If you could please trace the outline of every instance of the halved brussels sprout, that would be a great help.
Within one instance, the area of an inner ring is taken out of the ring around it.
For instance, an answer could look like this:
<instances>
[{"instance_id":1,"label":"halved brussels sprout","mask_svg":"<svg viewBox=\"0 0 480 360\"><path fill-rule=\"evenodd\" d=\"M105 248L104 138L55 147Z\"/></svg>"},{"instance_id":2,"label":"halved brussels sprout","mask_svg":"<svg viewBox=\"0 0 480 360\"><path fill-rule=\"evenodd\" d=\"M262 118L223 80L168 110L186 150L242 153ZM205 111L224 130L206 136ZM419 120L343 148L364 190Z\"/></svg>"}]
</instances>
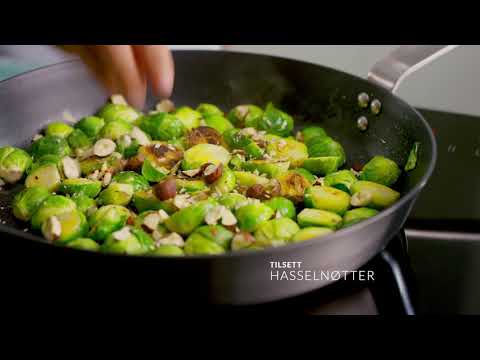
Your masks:
<instances>
[{"instance_id":1,"label":"halved brussels sprout","mask_svg":"<svg viewBox=\"0 0 480 360\"><path fill-rule=\"evenodd\" d=\"M35 161L45 155L56 155L62 158L71 154L71 149L66 139L56 136L45 136L33 142L30 151Z\"/></svg>"},{"instance_id":2,"label":"halved brussels sprout","mask_svg":"<svg viewBox=\"0 0 480 360\"><path fill-rule=\"evenodd\" d=\"M82 131L91 139L95 139L100 133L105 124L105 120L99 117L93 116L89 116L82 118L79 122L75 124L75 128L76 128Z\"/></svg>"},{"instance_id":3,"label":"halved brussels sprout","mask_svg":"<svg viewBox=\"0 0 480 360\"><path fill-rule=\"evenodd\" d=\"M234 127L224 116L220 115L208 115L204 117L204 121L206 125L212 128L213 128L221 134L230 129L234 128Z\"/></svg>"},{"instance_id":4,"label":"halved brussels sprout","mask_svg":"<svg viewBox=\"0 0 480 360\"><path fill-rule=\"evenodd\" d=\"M212 104L206 103L200 103L196 109L196 111L200 113L203 117L214 115L218 115L223 116L224 114L222 110L221 110L216 106Z\"/></svg>"},{"instance_id":5,"label":"halved brussels sprout","mask_svg":"<svg viewBox=\"0 0 480 360\"><path fill-rule=\"evenodd\" d=\"M108 103L97 113L98 117L103 118L106 122L119 121L124 121L130 123L132 123L140 117L142 114L132 107L124 104L118 104Z\"/></svg>"},{"instance_id":6,"label":"halved brussels sprout","mask_svg":"<svg viewBox=\"0 0 480 360\"><path fill-rule=\"evenodd\" d=\"M293 236L292 241L293 242L298 242L308 240L313 238L325 236L334 232L332 229L324 227L305 227L300 230Z\"/></svg>"},{"instance_id":7,"label":"halved brussels sprout","mask_svg":"<svg viewBox=\"0 0 480 360\"><path fill-rule=\"evenodd\" d=\"M48 189L42 186L33 186L35 187L26 188L14 196L13 203L12 202L13 213L16 218L23 221L29 221L34 213L35 213L45 199L49 197L50 193Z\"/></svg>"},{"instance_id":8,"label":"halved brussels sprout","mask_svg":"<svg viewBox=\"0 0 480 360\"><path fill-rule=\"evenodd\" d=\"M42 223L42 233L45 238L52 241L57 241L60 243L66 243L75 239L83 237L88 233L88 223L84 214L77 209L71 210L73 211L58 214L53 216Z\"/></svg>"},{"instance_id":9,"label":"halved brussels sprout","mask_svg":"<svg viewBox=\"0 0 480 360\"><path fill-rule=\"evenodd\" d=\"M212 190L216 192L216 193L223 194L231 192L235 187L236 183L236 178L234 172L227 167L225 165L222 170L222 174L212 185L211 183L212 189Z\"/></svg>"},{"instance_id":10,"label":"halved brussels sprout","mask_svg":"<svg viewBox=\"0 0 480 360\"><path fill-rule=\"evenodd\" d=\"M336 172L328 174L324 179L324 185L333 187L343 191L349 194L350 192L351 185L357 181L355 174L350 170L341 170Z\"/></svg>"},{"instance_id":11,"label":"halved brussels sprout","mask_svg":"<svg viewBox=\"0 0 480 360\"><path fill-rule=\"evenodd\" d=\"M53 122L48 125L46 129L45 134L47 136L57 136L63 138L67 138L74 129L70 126L64 123L58 122Z\"/></svg>"},{"instance_id":12,"label":"halved brussels sprout","mask_svg":"<svg viewBox=\"0 0 480 360\"><path fill-rule=\"evenodd\" d=\"M237 206L238 205L246 201L247 199L244 195L237 193L226 193L219 197L218 200L219 204L224 206L228 208L230 210L234 210Z\"/></svg>"},{"instance_id":13,"label":"halved brussels sprout","mask_svg":"<svg viewBox=\"0 0 480 360\"><path fill-rule=\"evenodd\" d=\"M317 209L313 209L305 208L297 215L297 220L298 224L302 227L308 227L312 226L325 227L333 229L336 229L340 227L342 223L342 217L335 213L329 211Z\"/></svg>"},{"instance_id":14,"label":"halved brussels sprout","mask_svg":"<svg viewBox=\"0 0 480 360\"><path fill-rule=\"evenodd\" d=\"M269 183L269 179L265 177L253 174L253 173L245 171L233 171L234 174L238 185L248 187L258 184L263 185L265 185Z\"/></svg>"},{"instance_id":15,"label":"halved brussels sprout","mask_svg":"<svg viewBox=\"0 0 480 360\"><path fill-rule=\"evenodd\" d=\"M259 225L254 234L256 240L255 242L256 246L259 246L263 248L270 247L275 247L279 246L286 245L291 239L300 229L298 225L292 220L288 218L281 218L270 220Z\"/></svg>"},{"instance_id":16,"label":"halved brussels sprout","mask_svg":"<svg viewBox=\"0 0 480 360\"><path fill-rule=\"evenodd\" d=\"M167 113L157 113L147 116L143 117L140 122L139 127L149 135L150 135L153 140L161 140L165 141L180 138L186 133L187 129L181 120L180 120L175 116L171 114Z\"/></svg>"},{"instance_id":17,"label":"halved brussels sprout","mask_svg":"<svg viewBox=\"0 0 480 360\"><path fill-rule=\"evenodd\" d=\"M401 173L401 171L397 164L393 161L383 156L375 156L368 162L364 166L359 177L360 180L369 181L381 184L387 186L391 186L396 183Z\"/></svg>"},{"instance_id":18,"label":"halved brussels sprout","mask_svg":"<svg viewBox=\"0 0 480 360\"><path fill-rule=\"evenodd\" d=\"M142 255L151 252L154 248L154 244L153 240L146 232L141 229L129 227L127 226L110 234L100 248L102 252L133 255Z\"/></svg>"},{"instance_id":19,"label":"halved brussels sprout","mask_svg":"<svg viewBox=\"0 0 480 360\"><path fill-rule=\"evenodd\" d=\"M307 188L311 186L310 182L303 176L299 174L294 171L288 171L284 173L277 177L278 182L279 180L281 190L280 191L280 195L287 198L291 200L295 203L301 202L304 197L304 193Z\"/></svg>"},{"instance_id":20,"label":"halved brussels sprout","mask_svg":"<svg viewBox=\"0 0 480 360\"><path fill-rule=\"evenodd\" d=\"M27 169L31 166L32 160L29 154L25 151L21 149L10 146L7 146L0 148L0 177L8 183L15 183L21 179L24 175Z\"/></svg>"},{"instance_id":21,"label":"halved brussels sprout","mask_svg":"<svg viewBox=\"0 0 480 360\"><path fill-rule=\"evenodd\" d=\"M77 209L88 216L89 215L94 211L97 210L97 205L96 200L92 198L83 194L75 194L71 196L71 198L75 203L77 207Z\"/></svg>"},{"instance_id":22,"label":"halved brussels sprout","mask_svg":"<svg viewBox=\"0 0 480 360\"><path fill-rule=\"evenodd\" d=\"M80 165L81 173L85 176L91 174L97 170L104 170L113 174L123 170L125 166L125 162L122 158L121 154L114 152L110 156L106 157L101 157L93 156L84 160L80 161Z\"/></svg>"},{"instance_id":23,"label":"halved brussels sprout","mask_svg":"<svg viewBox=\"0 0 480 360\"><path fill-rule=\"evenodd\" d=\"M52 164L46 164L48 165L43 165L37 168L28 175L25 181L25 186L28 188L36 186L42 186L46 188L51 192L56 191L60 185L61 181L61 176L57 166Z\"/></svg>"},{"instance_id":24,"label":"halved brussels sprout","mask_svg":"<svg viewBox=\"0 0 480 360\"><path fill-rule=\"evenodd\" d=\"M256 170L260 174L265 174L270 177L274 178L285 172L289 169L290 164L291 163L287 161L275 162L264 160L248 160L250 161L243 162L241 166L245 170L252 172Z\"/></svg>"},{"instance_id":25,"label":"halved brussels sprout","mask_svg":"<svg viewBox=\"0 0 480 360\"><path fill-rule=\"evenodd\" d=\"M184 208L176 212L169 217L165 222L166 227L172 232L175 232L181 235L188 235L194 231L197 227L204 223L204 219L208 212L216 203L213 199L209 199L200 201L194 204Z\"/></svg>"},{"instance_id":26,"label":"halved brussels sprout","mask_svg":"<svg viewBox=\"0 0 480 360\"><path fill-rule=\"evenodd\" d=\"M100 137L108 139L115 141L119 139L125 135L129 135L133 129L133 125L125 121L115 120L117 121L113 121L107 122L100 132Z\"/></svg>"},{"instance_id":27,"label":"halved brussels sprout","mask_svg":"<svg viewBox=\"0 0 480 360\"><path fill-rule=\"evenodd\" d=\"M90 228L89 237L98 242L102 242L112 233L124 227L131 214L127 208L117 205L107 205L99 208L95 213L90 216L89 221Z\"/></svg>"},{"instance_id":28,"label":"halved brussels sprout","mask_svg":"<svg viewBox=\"0 0 480 360\"><path fill-rule=\"evenodd\" d=\"M309 181L309 183L313 185L316 181L317 180L316 176L311 173L311 172L304 168L295 168L297 169L292 169L292 171L302 176L307 180Z\"/></svg>"},{"instance_id":29,"label":"halved brussels sprout","mask_svg":"<svg viewBox=\"0 0 480 360\"><path fill-rule=\"evenodd\" d=\"M282 197L275 197L263 203L271 208L275 211L276 216L286 217L291 219L295 219L296 215L296 210L295 206L292 201L286 198Z\"/></svg>"},{"instance_id":30,"label":"halved brussels sprout","mask_svg":"<svg viewBox=\"0 0 480 360\"><path fill-rule=\"evenodd\" d=\"M239 149L244 151L249 159L259 159L263 157L264 151L260 146L249 137L243 134L240 130L234 128L227 130L223 133L223 138L226 144L232 149Z\"/></svg>"},{"instance_id":31,"label":"halved brussels sprout","mask_svg":"<svg viewBox=\"0 0 480 360\"><path fill-rule=\"evenodd\" d=\"M304 197L304 203L306 207L310 207L318 209L327 210L342 215L347 211L350 206L350 195L342 191L332 187L326 186L314 186L306 189Z\"/></svg>"},{"instance_id":32,"label":"halved brussels sprout","mask_svg":"<svg viewBox=\"0 0 480 360\"><path fill-rule=\"evenodd\" d=\"M185 254L190 255L212 255L225 253L225 249L221 246L214 242L201 236L192 234L187 240L184 247Z\"/></svg>"},{"instance_id":33,"label":"halved brussels sprout","mask_svg":"<svg viewBox=\"0 0 480 360\"><path fill-rule=\"evenodd\" d=\"M138 212L143 212L149 210L165 210L168 214L172 214L176 209L172 201L166 200L168 201L161 201L156 197L151 189L147 190L143 190L135 192L133 198L133 203Z\"/></svg>"},{"instance_id":34,"label":"halved brussels sprout","mask_svg":"<svg viewBox=\"0 0 480 360\"><path fill-rule=\"evenodd\" d=\"M152 251L149 254L156 256L184 256L185 254L182 248L179 247L174 245L161 245L157 247Z\"/></svg>"},{"instance_id":35,"label":"halved brussels sprout","mask_svg":"<svg viewBox=\"0 0 480 360\"><path fill-rule=\"evenodd\" d=\"M420 145L420 142L415 142L413 145L408 157L407 161L404 167L405 172L406 171L410 171L416 168L418 153Z\"/></svg>"},{"instance_id":36,"label":"halved brussels sprout","mask_svg":"<svg viewBox=\"0 0 480 360\"><path fill-rule=\"evenodd\" d=\"M28 175L33 171L37 169L38 167L49 164L52 164L56 166L60 169L61 167L62 158L56 155L44 155L31 164L31 165L27 170L27 175Z\"/></svg>"},{"instance_id":37,"label":"halved brussels sprout","mask_svg":"<svg viewBox=\"0 0 480 360\"><path fill-rule=\"evenodd\" d=\"M201 191L207 189L207 186L204 180L198 179L200 180L198 180L176 179L176 186L181 192L183 188L184 189L183 191L189 193L194 192Z\"/></svg>"},{"instance_id":38,"label":"halved brussels sprout","mask_svg":"<svg viewBox=\"0 0 480 360\"><path fill-rule=\"evenodd\" d=\"M224 147L220 146L211 144L198 144L188 149L184 154L184 159L182 162L182 170L188 170L197 169L201 167L204 163L211 163L218 166L221 162L226 168L231 158L230 154Z\"/></svg>"},{"instance_id":39,"label":"halved brussels sprout","mask_svg":"<svg viewBox=\"0 0 480 360\"><path fill-rule=\"evenodd\" d=\"M76 178L74 179L66 179L61 183L59 188L59 192L66 194L72 195L77 194L81 194L87 196L91 198L95 198L101 191L102 185L101 181L87 179L85 178Z\"/></svg>"},{"instance_id":40,"label":"halved brussels sprout","mask_svg":"<svg viewBox=\"0 0 480 360\"><path fill-rule=\"evenodd\" d=\"M246 127L250 127L257 128L259 120L263 117L263 111L260 107L253 105L240 105L232 109L228 115L228 120L237 127L241 128Z\"/></svg>"},{"instance_id":41,"label":"halved brussels sprout","mask_svg":"<svg viewBox=\"0 0 480 360\"><path fill-rule=\"evenodd\" d=\"M147 158L147 159L144 160L142 167L141 172L143 176L147 181L154 182L158 182L163 179L168 175L169 171L165 168L161 166L159 166L154 162Z\"/></svg>"},{"instance_id":42,"label":"halved brussels sprout","mask_svg":"<svg viewBox=\"0 0 480 360\"><path fill-rule=\"evenodd\" d=\"M125 206L129 204L132 198L134 193L133 186L129 184L117 183L112 183L99 194L97 201L99 205L118 205Z\"/></svg>"},{"instance_id":43,"label":"halved brussels sprout","mask_svg":"<svg viewBox=\"0 0 480 360\"><path fill-rule=\"evenodd\" d=\"M129 135L125 135L121 137L116 141L117 145L117 151L122 154L124 158L129 158L135 156L138 152L140 145L138 141L134 139L132 139Z\"/></svg>"},{"instance_id":44,"label":"halved brussels sprout","mask_svg":"<svg viewBox=\"0 0 480 360\"><path fill-rule=\"evenodd\" d=\"M133 171L123 171L118 173L112 177L112 183L131 184L135 193L136 192L142 190L146 190L150 188L149 182L141 175Z\"/></svg>"},{"instance_id":45,"label":"halved brussels sprout","mask_svg":"<svg viewBox=\"0 0 480 360\"><path fill-rule=\"evenodd\" d=\"M345 163L346 157L345 152L341 144L330 137L316 137L307 144L310 157L314 158L325 157L339 157L338 167L340 167Z\"/></svg>"},{"instance_id":46,"label":"halved brussels sprout","mask_svg":"<svg viewBox=\"0 0 480 360\"><path fill-rule=\"evenodd\" d=\"M307 147L305 144L290 138L285 139L275 135L266 135L267 147L267 154L271 156L274 159L284 159L290 162L290 167L294 168L302 166L303 162L307 159L309 155Z\"/></svg>"},{"instance_id":47,"label":"halved brussels sprout","mask_svg":"<svg viewBox=\"0 0 480 360\"><path fill-rule=\"evenodd\" d=\"M320 176L324 176L337 171L338 167L339 169L341 159L337 156L325 156L321 157L313 157L309 158L304 161L302 166L309 171L314 174Z\"/></svg>"},{"instance_id":48,"label":"halved brussels sprout","mask_svg":"<svg viewBox=\"0 0 480 360\"><path fill-rule=\"evenodd\" d=\"M194 237L202 237L206 239L216 243L226 250L230 249L230 244L234 234L221 225L205 225L198 228L187 238L187 242Z\"/></svg>"},{"instance_id":49,"label":"halved brussels sprout","mask_svg":"<svg viewBox=\"0 0 480 360\"><path fill-rule=\"evenodd\" d=\"M383 209L388 207L394 204L400 197L400 193L384 185L378 184L373 182L360 180L354 183L351 187L352 201L356 197L360 196L359 193L363 194L370 200L366 203L362 203L361 207L371 207L377 209Z\"/></svg>"},{"instance_id":50,"label":"halved brussels sprout","mask_svg":"<svg viewBox=\"0 0 480 360\"><path fill-rule=\"evenodd\" d=\"M252 232L256 230L261 224L269 220L274 214L274 210L268 206L264 204L259 202L245 205L237 209L235 215L238 221L238 225L240 229L248 232Z\"/></svg>"},{"instance_id":51,"label":"halved brussels sprout","mask_svg":"<svg viewBox=\"0 0 480 360\"><path fill-rule=\"evenodd\" d=\"M243 163L245 162L243 158L238 154L233 154L229 163L229 167L230 169L239 171L243 169Z\"/></svg>"},{"instance_id":52,"label":"halved brussels sprout","mask_svg":"<svg viewBox=\"0 0 480 360\"><path fill-rule=\"evenodd\" d=\"M83 131L79 129L76 129L71 132L67 138L69 145L73 150L80 149L86 149L92 146L93 144L91 140Z\"/></svg>"},{"instance_id":53,"label":"halved brussels sprout","mask_svg":"<svg viewBox=\"0 0 480 360\"><path fill-rule=\"evenodd\" d=\"M173 114L177 119L181 121L186 129L189 130L200 126L200 121L202 117L202 115L200 112L196 111L191 108L187 106L183 106L183 107L178 108Z\"/></svg>"},{"instance_id":54,"label":"halved brussels sprout","mask_svg":"<svg viewBox=\"0 0 480 360\"><path fill-rule=\"evenodd\" d=\"M263 115L258 121L258 123L256 127L260 130L264 130L268 133L281 136L286 137L290 135L293 129L294 125L294 121L292 117L286 113L278 109L271 103L267 104L267 105Z\"/></svg>"},{"instance_id":55,"label":"halved brussels sprout","mask_svg":"<svg viewBox=\"0 0 480 360\"><path fill-rule=\"evenodd\" d=\"M313 139L316 138L321 138L326 137L328 136L325 130L322 128L318 126L310 126L305 128L301 131L303 138L303 142L309 147L310 143L314 143ZM319 140L315 140L316 143Z\"/></svg>"},{"instance_id":56,"label":"halved brussels sprout","mask_svg":"<svg viewBox=\"0 0 480 360\"><path fill-rule=\"evenodd\" d=\"M64 196L58 195L50 195L43 201L37 210L33 215L31 219L31 225L34 230L39 230L44 222L51 216L58 216L64 213L68 213L73 211L76 209L76 205L74 201Z\"/></svg>"},{"instance_id":57,"label":"halved brussels sprout","mask_svg":"<svg viewBox=\"0 0 480 360\"><path fill-rule=\"evenodd\" d=\"M343 217L343 226L341 227L346 227L351 226L357 223L374 216L378 214L379 212L378 210L367 208L361 207L363 208L358 208L350 210L345 213Z\"/></svg>"},{"instance_id":58,"label":"halved brussels sprout","mask_svg":"<svg viewBox=\"0 0 480 360\"><path fill-rule=\"evenodd\" d=\"M79 238L74 240L70 241L65 246L70 247L75 249L93 251L98 251L100 250L100 246L98 243L91 239L87 238Z\"/></svg>"}]
</instances>

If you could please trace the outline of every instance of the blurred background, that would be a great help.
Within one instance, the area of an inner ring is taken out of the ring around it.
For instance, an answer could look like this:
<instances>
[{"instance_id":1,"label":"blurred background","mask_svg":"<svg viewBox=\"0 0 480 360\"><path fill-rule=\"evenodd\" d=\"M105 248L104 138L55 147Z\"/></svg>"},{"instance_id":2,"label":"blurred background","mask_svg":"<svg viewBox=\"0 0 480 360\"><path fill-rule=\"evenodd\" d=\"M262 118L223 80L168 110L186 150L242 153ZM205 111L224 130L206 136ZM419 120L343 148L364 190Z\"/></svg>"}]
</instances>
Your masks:
<instances>
[{"instance_id":1,"label":"blurred background","mask_svg":"<svg viewBox=\"0 0 480 360\"><path fill-rule=\"evenodd\" d=\"M477 67L480 62L480 46L466 45L456 49L420 70L406 80L399 88L398 95L416 107L473 115L480 115L480 102L476 99L480 91L480 72ZM375 62L385 56L399 45L234 45L229 46L229 50L238 51L260 53L296 59L319 64L334 68L365 78L369 69ZM11 45L0 47L0 80L31 69L64 60L68 57L53 47L36 45ZM214 48L218 45L172 45L172 48Z\"/></svg>"}]
</instances>

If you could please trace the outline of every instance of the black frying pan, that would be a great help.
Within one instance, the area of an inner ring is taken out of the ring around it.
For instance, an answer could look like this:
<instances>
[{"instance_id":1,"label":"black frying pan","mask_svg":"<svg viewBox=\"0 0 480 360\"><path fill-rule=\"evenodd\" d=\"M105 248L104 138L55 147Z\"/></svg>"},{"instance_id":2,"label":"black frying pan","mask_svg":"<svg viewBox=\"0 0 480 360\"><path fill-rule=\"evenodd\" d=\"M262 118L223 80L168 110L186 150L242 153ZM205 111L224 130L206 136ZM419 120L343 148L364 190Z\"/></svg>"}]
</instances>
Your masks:
<instances>
[{"instance_id":1,"label":"black frying pan","mask_svg":"<svg viewBox=\"0 0 480 360\"><path fill-rule=\"evenodd\" d=\"M225 110L242 103L253 103L264 106L269 100L295 116L297 126L314 123L320 125L344 145L348 157L347 168L354 163L364 163L373 156L381 154L393 159L403 167L414 142L421 142L417 167L401 178L397 189L404 195L397 203L373 218L328 236L282 247L255 252L234 252L219 256L199 256L180 258L154 258L97 254L50 245L39 236L22 231L28 226L13 219L8 204L15 189L1 191L1 218L6 224L0 225L3 261L8 261L10 274L24 275L19 286L30 288L45 294L48 284L79 295L95 286L98 295L150 293L155 301L186 301L190 303L245 304L261 303L295 296L329 284L334 280L271 280L271 261L301 262L301 270L344 271L356 270L375 256L402 227L416 198L429 179L436 161L436 145L431 129L418 112L379 84L393 88L408 67L432 58L442 47L411 47L404 48L385 61L377 64L368 81L327 67L274 57L232 52L198 51L175 51L176 79L173 100L176 104L196 105L202 102L215 103ZM33 136L50 121L60 119L65 110L77 118L96 112L108 98L79 61L70 61L37 70L0 82L0 144L27 146ZM363 91L382 102L382 113L375 117L357 106L357 97ZM356 118L365 114L369 117L369 130L363 133L357 129ZM148 108L153 107L155 100L149 96Z\"/></svg>"}]
</instances>

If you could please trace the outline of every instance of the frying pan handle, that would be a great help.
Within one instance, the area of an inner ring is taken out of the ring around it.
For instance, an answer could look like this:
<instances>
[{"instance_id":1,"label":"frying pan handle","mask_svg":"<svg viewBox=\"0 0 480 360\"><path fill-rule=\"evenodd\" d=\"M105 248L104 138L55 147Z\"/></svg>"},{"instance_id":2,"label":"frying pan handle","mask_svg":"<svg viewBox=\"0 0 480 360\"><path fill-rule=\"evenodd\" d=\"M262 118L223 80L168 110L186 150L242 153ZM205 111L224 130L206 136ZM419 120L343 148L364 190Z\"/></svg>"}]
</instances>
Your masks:
<instances>
[{"instance_id":1,"label":"frying pan handle","mask_svg":"<svg viewBox=\"0 0 480 360\"><path fill-rule=\"evenodd\" d=\"M386 57L375 64L371 69L368 75L368 80L387 89L393 93L395 93L398 87L405 77L450 51L459 46L457 45L405 45L397 48Z\"/></svg>"}]
</instances>

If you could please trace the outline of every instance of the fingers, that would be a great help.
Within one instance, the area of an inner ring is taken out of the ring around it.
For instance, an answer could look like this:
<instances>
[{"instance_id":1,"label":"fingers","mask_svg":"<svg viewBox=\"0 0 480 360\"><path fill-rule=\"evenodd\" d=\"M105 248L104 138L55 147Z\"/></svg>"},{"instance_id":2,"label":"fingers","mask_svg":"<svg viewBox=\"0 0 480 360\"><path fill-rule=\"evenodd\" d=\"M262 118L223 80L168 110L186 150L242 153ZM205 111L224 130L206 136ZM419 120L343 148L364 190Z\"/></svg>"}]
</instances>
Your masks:
<instances>
[{"instance_id":1,"label":"fingers","mask_svg":"<svg viewBox=\"0 0 480 360\"><path fill-rule=\"evenodd\" d=\"M162 98L169 98L172 92L174 83L174 62L170 51L168 47L164 45L143 45L141 46L134 46L136 53L143 63L147 78L151 85L155 96Z\"/></svg>"}]
</instances>

